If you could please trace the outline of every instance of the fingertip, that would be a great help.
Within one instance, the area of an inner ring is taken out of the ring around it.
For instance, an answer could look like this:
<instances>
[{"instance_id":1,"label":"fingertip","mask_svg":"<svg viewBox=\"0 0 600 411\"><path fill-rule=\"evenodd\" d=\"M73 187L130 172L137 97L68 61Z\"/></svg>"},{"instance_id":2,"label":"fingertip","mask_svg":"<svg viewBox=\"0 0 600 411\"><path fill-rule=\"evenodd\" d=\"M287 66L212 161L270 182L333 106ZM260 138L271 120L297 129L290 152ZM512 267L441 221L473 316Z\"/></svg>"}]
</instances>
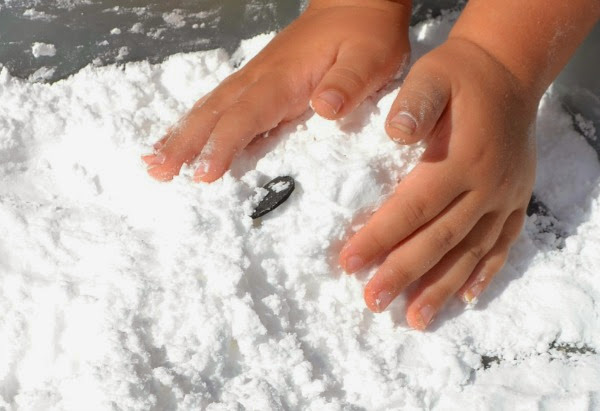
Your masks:
<instances>
[{"instance_id":1,"label":"fingertip","mask_svg":"<svg viewBox=\"0 0 600 411\"><path fill-rule=\"evenodd\" d=\"M225 168L220 168L214 165L214 163L206 160L202 160L196 170L193 177L193 181L200 183L211 183L217 180L223 176L226 170Z\"/></svg>"},{"instance_id":2,"label":"fingertip","mask_svg":"<svg viewBox=\"0 0 600 411\"><path fill-rule=\"evenodd\" d=\"M407 136L411 136L414 135L417 129L417 121L413 115L406 111L400 111L388 120L388 124L391 128L395 129Z\"/></svg>"},{"instance_id":3,"label":"fingertip","mask_svg":"<svg viewBox=\"0 0 600 411\"><path fill-rule=\"evenodd\" d=\"M407 324L412 328L416 330L422 330L420 323L417 317L418 315L414 312L415 311L407 310L406 317Z\"/></svg>"},{"instance_id":4,"label":"fingertip","mask_svg":"<svg viewBox=\"0 0 600 411\"><path fill-rule=\"evenodd\" d=\"M158 153L145 155L141 156L141 159L149 166L156 166L164 164L166 160L166 156L162 153Z\"/></svg>"},{"instance_id":5,"label":"fingertip","mask_svg":"<svg viewBox=\"0 0 600 411\"><path fill-rule=\"evenodd\" d=\"M377 302L377 299L375 295L369 290L368 286L364 289L363 297L366 305L369 310L373 313L380 313L384 310L382 310Z\"/></svg>"},{"instance_id":6,"label":"fingertip","mask_svg":"<svg viewBox=\"0 0 600 411\"><path fill-rule=\"evenodd\" d=\"M451 91L449 83L445 76L440 75L437 68L432 68L417 62L412 68L403 83L386 121L386 131L393 140L403 144L412 144L426 138L435 127L445 110L451 95Z\"/></svg>"},{"instance_id":7,"label":"fingertip","mask_svg":"<svg viewBox=\"0 0 600 411\"><path fill-rule=\"evenodd\" d=\"M385 125L386 132L389 138L393 141L398 144L405 145L411 145L417 143L422 139L418 136L412 135L407 134L388 124Z\"/></svg>"},{"instance_id":8,"label":"fingertip","mask_svg":"<svg viewBox=\"0 0 600 411\"><path fill-rule=\"evenodd\" d=\"M406 145L410 145L419 142L422 138L416 131L412 131L406 126L395 123L388 121L385 126L386 133L393 141L399 144Z\"/></svg>"},{"instance_id":9,"label":"fingertip","mask_svg":"<svg viewBox=\"0 0 600 411\"><path fill-rule=\"evenodd\" d=\"M214 175L208 175L208 174L203 176L195 178L195 181L200 183L207 183L207 184L215 182L217 180L222 177L222 173L221 175L212 174Z\"/></svg>"},{"instance_id":10,"label":"fingertip","mask_svg":"<svg viewBox=\"0 0 600 411\"><path fill-rule=\"evenodd\" d=\"M407 111L401 111L392 116L391 112L386 122L386 131L389 137L394 141L400 144L413 144L421 140L421 136L418 129L418 124L416 118L412 114Z\"/></svg>"},{"instance_id":11,"label":"fingertip","mask_svg":"<svg viewBox=\"0 0 600 411\"><path fill-rule=\"evenodd\" d=\"M340 92L334 89L330 89L321 92L310 100L310 107L319 115L327 119L333 120L338 118L343 108L345 101L344 95Z\"/></svg>"},{"instance_id":12,"label":"fingertip","mask_svg":"<svg viewBox=\"0 0 600 411\"><path fill-rule=\"evenodd\" d=\"M485 288L484 281L479 281L474 284L470 285L467 289L462 292L462 297L463 301L467 304L475 304L481 294Z\"/></svg>"},{"instance_id":13,"label":"fingertip","mask_svg":"<svg viewBox=\"0 0 600 411\"><path fill-rule=\"evenodd\" d=\"M397 295L390 290L379 288L372 279L365 287L363 295L366 304L370 311L374 313L380 313L384 311L394 299Z\"/></svg>"},{"instance_id":14,"label":"fingertip","mask_svg":"<svg viewBox=\"0 0 600 411\"><path fill-rule=\"evenodd\" d=\"M412 305L407 309L406 318L408 325L412 328L416 330L422 331L426 330L433 320L434 316L436 312L435 308L430 304L423 304L418 306Z\"/></svg>"},{"instance_id":15,"label":"fingertip","mask_svg":"<svg viewBox=\"0 0 600 411\"><path fill-rule=\"evenodd\" d=\"M340 264L344 270L348 274L352 274L357 272L363 268L366 263L363 257L358 254L354 253L350 253L346 252L340 256Z\"/></svg>"},{"instance_id":16,"label":"fingertip","mask_svg":"<svg viewBox=\"0 0 600 411\"><path fill-rule=\"evenodd\" d=\"M165 167L159 166L155 166L147 168L147 173L152 177L157 180L161 182L166 182L172 180L176 173L173 172L172 169L165 169Z\"/></svg>"},{"instance_id":17,"label":"fingertip","mask_svg":"<svg viewBox=\"0 0 600 411\"><path fill-rule=\"evenodd\" d=\"M344 274L349 275L353 274L348 268L347 264L346 263L346 259L340 256L339 258L338 256L338 263L342 270L343 270Z\"/></svg>"},{"instance_id":18,"label":"fingertip","mask_svg":"<svg viewBox=\"0 0 600 411\"><path fill-rule=\"evenodd\" d=\"M167 133L167 135L160 139L160 140L153 144L153 149L156 151L162 150L171 136L171 133Z\"/></svg>"},{"instance_id":19,"label":"fingertip","mask_svg":"<svg viewBox=\"0 0 600 411\"><path fill-rule=\"evenodd\" d=\"M144 155L140 156L141 159L145 164L150 165L152 162L155 156L154 154L146 154L148 155Z\"/></svg>"}]
</instances>

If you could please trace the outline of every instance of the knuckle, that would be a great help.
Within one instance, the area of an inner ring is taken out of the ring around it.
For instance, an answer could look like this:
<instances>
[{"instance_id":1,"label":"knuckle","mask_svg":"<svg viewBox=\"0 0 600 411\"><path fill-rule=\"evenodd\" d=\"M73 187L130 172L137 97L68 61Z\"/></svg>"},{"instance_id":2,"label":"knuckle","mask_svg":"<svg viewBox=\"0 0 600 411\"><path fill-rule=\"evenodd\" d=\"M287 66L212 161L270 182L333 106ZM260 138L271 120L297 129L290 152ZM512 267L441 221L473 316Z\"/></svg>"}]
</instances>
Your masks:
<instances>
[{"instance_id":1,"label":"knuckle","mask_svg":"<svg viewBox=\"0 0 600 411\"><path fill-rule=\"evenodd\" d=\"M255 73L248 73L248 69L242 69L242 70L235 72L224 79L221 83L218 89L225 90L229 91L233 89L237 89L243 87L244 85L251 84L257 77L252 75Z\"/></svg>"},{"instance_id":2,"label":"knuckle","mask_svg":"<svg viewBox=\"0 0 600 411\"><path fill-rule=\"evenodd\" d=\"M435 289L432 296L438 306L442 305L448 298L456 292L455 288L447 284L438 284Z\"/></svg>"},{"instance_id":3,"label":"knuckle","mask_svg":"<svg viewBox=\"0 0 600 411\"><path fill-rule=\"evenodd\" d=\"M234 103L230 109L230 110L234 110L238 111L242 113L250 113L255 111L256 105L255 103L248 99L240 98Z\"/></svg>"},{"instance_id":4,"label":"knuckle","mask_svg":"<svg viewBox=\"0 0 600 411\"><path fill-rule=\"evenodd\" d=\"M373 254L379 254L385 251L389 248L389 241L385 241L385 237L379 230L375 229L367 229L364 234L365 234L369 243L370 243L373 250Z\"/></svg>"},{"instance_id":5,"label":"knuckle","mask_svg":"<svg viewBox=\"0 0 600 411\"><path fill-rule=\"evenodd\" d=\"M419 112L422 113L427 113L432 111L436 105L433 98L427 93L420 89L413 88L409 90L410 97L409 98L410 100L418 102Z\"/></svg>"},{"instance_id":6,"label":"knuckle","mask_svg":"<svg viewBox=\"0 0 600 411\"><path fill-rule=\"evenodd\" d=\"M391 264L387 267L386 272L386 277L390 284L398 291L413 282L414 277L412 271L405 266L396 262L391 262Z\"/></svg>"},{"instance_id":7,"label":"knuckle","mask_svg":"<svg viewBox=\"0 0 600 411\"><path fill-rule=\"evenodd\" d=\"M201 111L215 114L221 109L222 105L220 96L214 92L212 92L196 102L192 108L192 109L188 115L192 115L192 112L197 112Z\"/></svg>"},{"instance_id":8,"label":"knuckle","mask_svg":"<svg viewBox=\"0 0 600 411\"><path fill-rule=\"evenodd\" d=\"M228 110L228 116L232 118L232 123L236 123L243 127L240 128L253 130L256 133L260 132L261 126L263 122L263 116L257 111L255 102L247 99L239 99Z\"/></svg>"},{"instance_id":9,"label":"knuckle","mask_svg":"<svg viewBox=\"0 0 600 411\"><path fill-rule=\"evenodd\" d=\"M454 229L448 225L443 224L439 224L437 228L435 233L434 240L437 245L439 249L447 251L453 248L455 244L456 233Z\"/></svg>"},{"instance_id":10,"label":"knuckle","mask_svg":"<svg viewBox=\"0 0 600 411\"><path fill-rule=\"evenodd\" d=\"M405 202L402 209L404 210L406 220L408 223L411 230L413 231L420 227L427 219L427 208L424 202L419 200L413 199L413 200Z\"/></svg>"},{"instance_id":11,"label":"knuckle","mask_svg":"<svg viewBox=\"0 0 600 411\"><path fill-rule=\"evenodd\" d=\"M480 261L485 255L486 253L486 249L482 246L484 245L473 245L466 251L467 257L476 263Z\"/></svg>"},{"instance_id":12,"label":"knuckle","mask_svg":"<svg viewBox=\"0 0 600 411\"><path fill-rule=\"evenodd\" d=\"M401 91L397 103L396 103L400 110L406 111L412 114L416 118L418 122L421 122L433 112L436 107L432 98L425 92L419 89L417 85L410 85Z\"/></svg>"},{"instance_id":13,"label":"knuckle","mask_svg":"<svg viewBox=\"0 0 600 411\"><path fill-rule=\"evenodd\" d=\"M198 110L204 107L205 104L211 99L212 93L213 92L210 92L199 99L195 102L192 108L192 110Z\"/></svg>"},{"instance_id":14,"label":"knuckle","mask_svg":"<svg viewBox=\"0 0 600 411\"><path fill-rule=\"evenodd\" d=\"M366 87L367 81L354 71L348 68L340 67L331 69L331 75L342 81L343 84L354 90L357 89L362 89Z\"/></svg>"}]
</instances>

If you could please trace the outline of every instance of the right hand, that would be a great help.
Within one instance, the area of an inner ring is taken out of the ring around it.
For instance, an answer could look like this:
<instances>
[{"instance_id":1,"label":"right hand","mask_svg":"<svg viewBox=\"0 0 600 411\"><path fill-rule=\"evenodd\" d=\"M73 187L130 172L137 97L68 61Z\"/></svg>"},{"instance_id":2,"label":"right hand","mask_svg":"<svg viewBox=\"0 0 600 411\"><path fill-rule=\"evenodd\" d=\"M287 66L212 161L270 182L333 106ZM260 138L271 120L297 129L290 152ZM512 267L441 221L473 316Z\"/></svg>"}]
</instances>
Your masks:
<instances>
[{"instance_id":1,"label":"right hand","mask_svg":"<svg viewBox=\"0 0 600 411\"><path fill-rule=\"evenodd\" d=\"M534 126L540 94L519 79L511 70L478 44L465 38L453 37L452 33L447 41L418 60L407 75L388 117L387 132L396 141L407 144L426 139L427 147L419 164L399 183L395 192L350 240L341 252L340 262L348 272L354 272L385 256L384 260L365 288L364 297L369 308L375 312L382 312L392 300L411 285L415 285L407 300L407 323L423 331L453 295L458 294L469 304L482 293L505 263L511 246L516 241L524 222L525 214L535 180L536 154Z\"/></svg>"},{"instance_id":2,"label":"right hand","mask_svg":"<svg viewBox=\"0 0 600 411\"><path fill-rule=\"evenodd\" d=\"M178 174L184 163L190 163L200 155L200 165L193 176L195 181L212 182L221 177L228 169L235 156L249 144L254 137L275 127L281 122L295 118L307 110L309 103L319 115L329 119L338 119L351 112L367 97L381 88L397 74L403 63L407 63L410 50L408 35L411 8L401 2L387 0L315 0L298 19L274 38L269 45L244 67L229 77L211 92L198 101L177 128L173 127L154 147L156 152L142 157L148 165L148 173L157 180L168 181Z\"/></svg>"}]
</instances>

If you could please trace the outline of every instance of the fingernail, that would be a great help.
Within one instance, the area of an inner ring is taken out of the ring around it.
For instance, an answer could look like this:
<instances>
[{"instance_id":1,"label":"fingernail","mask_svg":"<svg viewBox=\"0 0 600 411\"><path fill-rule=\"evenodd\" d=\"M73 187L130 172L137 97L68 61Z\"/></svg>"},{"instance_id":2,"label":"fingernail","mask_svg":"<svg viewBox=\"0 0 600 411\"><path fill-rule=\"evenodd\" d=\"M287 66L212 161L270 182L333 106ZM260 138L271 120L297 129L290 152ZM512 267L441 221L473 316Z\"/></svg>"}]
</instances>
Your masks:
<instances>
[{"instance_id":1,"label":"fingernail","mask_svg":"<svg viewBox=\"0 0 600 411\"><path fill-rule=\"evenodd\" d=\"M390 126L395 128L408 135L412 135L415 131L417 127L417 123L413 116L406 112L400 112L393 117L389 124Z\"/></svg>"},{"instance_id":2,"label":"fingernail","mask_svg":"<svg viewBox=\"0 0 600 411\"><path fill-rule=\"evenodd\" d=\"M198 165L194 173L193 179L197 182L200 182L204 176L208 173L209 167L209 162L205 160L201 160Z\"/></svg>"},{"instance_id":3,"label":"fingernail","mask_svg":"<svg viewBox=\"0 0 600 411\"><path fill-rule=\"evenodd\" d=\"M425 329L431 322L435 313L435 312L434 308L430 305L425 305L419 309L419 317L420 315L419 324L419 328L421 329Z\"/></svg>"},{"instance_id":4,"label":"fingernail","mask_svg":"<svg viewBox=\"0 0 600 411\"><path fill-rule=\"evenodd\" d=\"M164 144L162 141L160 141L156 142L153 146L153 149L156 150L161 150L159 149L163 148Z\"/></svg>"},{"instance_id":5,"label":"fingernail","mask_svg":"<svg viewBox=\"0 0 600 411\"><path fill-rule=\"evenodd\" d=\"M331 107L333 114L337 114L340 110L344 102L344 98L339 92L332 90L328 90L322 93L316 98L321 100Z\"/></svg>"},{"instance_id":6,"label":"fingernail","mask_svg":"<svg viewBox=\"0 0 600 411\"><path fill-rule=\"evenodd\" d=\"M364 265L364 261L360 256L356 255L352 255L345 260L346 271L350 273L353 273L361 269Z\"/></svg>"},{"instance_id":7,"label":"fingernail","mask_svg":"<svg viewBox=\"0 0 600 411\"><path fill-rule=\"evenodd\" d=\"M463 300L468 304L475 304L477 301L478 296L480 295L484 288L484 284L480 281L471 286L463 295Z\"/></svg>"},{"instance_id":8,"label":"fingernail","mask_svg":"<svg viewBox=\"0 0 600 411\"><path fill-rule=\"evenodd\" d=\"M153 166L160 165L164 164L166 157L163 153L156 153L158 154L153 154L145 155L141 157L144 162L149 166Z\"/></svg>"},{"instance_id":9,"label":"fingernail","mask_svg":"<svg viewBox=\"0 0 600 411\"><path fill-rule=\"evenodd\" d=\"M394 295L390 292L385 290L380 292L375 300L375 305L378 313L384 311L394 298Z\"/></svg>"}]
</instances>

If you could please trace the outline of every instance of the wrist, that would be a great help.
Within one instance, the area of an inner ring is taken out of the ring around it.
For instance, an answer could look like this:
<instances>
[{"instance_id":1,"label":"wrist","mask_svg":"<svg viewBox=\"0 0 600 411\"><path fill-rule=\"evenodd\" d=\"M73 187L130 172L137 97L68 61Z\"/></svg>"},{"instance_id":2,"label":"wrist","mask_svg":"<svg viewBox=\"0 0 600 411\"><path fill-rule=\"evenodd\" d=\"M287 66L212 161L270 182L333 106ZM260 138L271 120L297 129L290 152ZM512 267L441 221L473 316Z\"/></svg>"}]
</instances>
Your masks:
<instances>
[{"instance_id":1,"label":"wrist","mask_svg":"<svg viewBox=\"0 0 600 411\"><path fill-rule=\"evenodd\" d=\"M472 36L462 31L456 32L452 31L447 39L450 41L458 41L469 44L473 47L477 48L504 69L513 79L518 88L527 93L530 93L540 98L552 80L547 80L547 76L543 74L544 66L536 69L536 65L525 56L521 57L511 53L498 53L496 49L488 46L485 41L480 41L479 36Z\"/></svg>"},{"instance_id":2,"label":"wrist","mask_svg":"<svg viewBox=\"0 0 600 411\"><path fill-rule=\"evenodd\" d=\"M451 84L458 90L462 88L460 81L479 82L482 90L489 86L494 90L501 90L507 101L518 101L518 105L524 110L536 110L545 89L541 90L537 85L532 85L518 76L503 62L475 41L459 36L449 36L447 40L438 48L448 65L444 70L454 73L459 81ZM439 66L445 67L444 63Z\"/></svg>"},{"instance_id":3,"label":"wrist","mask_svg":"<svg viewBox=\"0 0 600 411\"><path fill-rule=\"evenodd\" d=\"M596 0L578 0L560 1L530 0L525 2L518 0L470 0L450 33L449 38L462 39L478 46L506 68L526 89L532 91L540 97L562 69L578 46L597 21L600 14L600 2Z\"/></svg>"}]
</instances>

